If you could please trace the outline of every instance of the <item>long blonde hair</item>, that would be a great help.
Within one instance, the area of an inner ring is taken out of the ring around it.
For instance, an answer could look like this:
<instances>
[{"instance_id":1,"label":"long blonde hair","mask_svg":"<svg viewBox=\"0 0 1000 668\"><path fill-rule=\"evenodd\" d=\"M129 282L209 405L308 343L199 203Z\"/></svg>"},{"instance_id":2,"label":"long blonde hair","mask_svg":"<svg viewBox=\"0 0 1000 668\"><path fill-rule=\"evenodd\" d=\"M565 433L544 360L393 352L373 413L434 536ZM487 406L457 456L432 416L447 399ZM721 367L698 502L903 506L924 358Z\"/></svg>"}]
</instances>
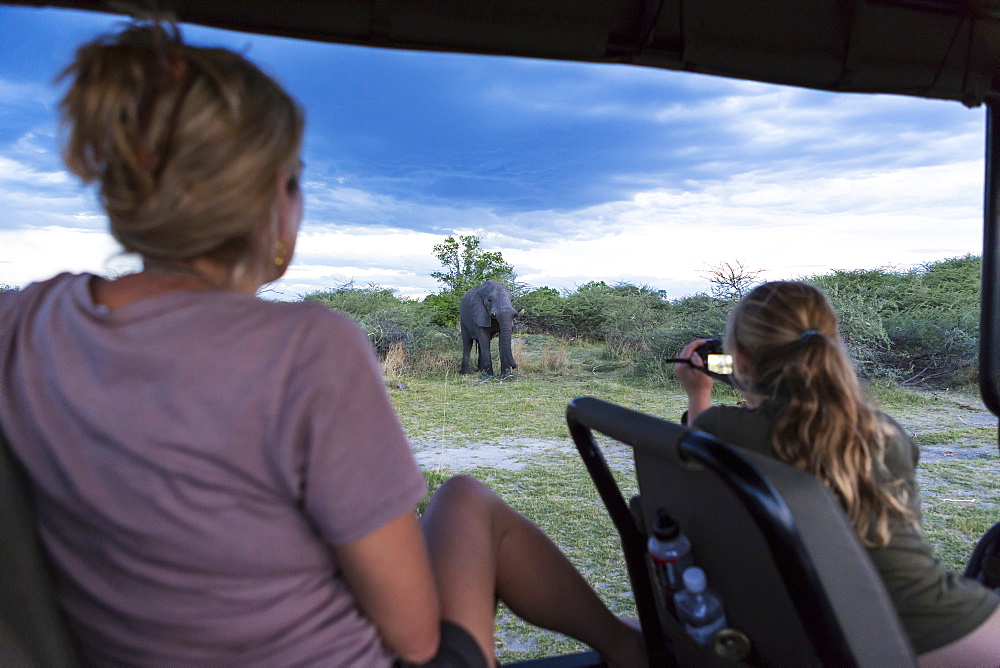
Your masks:
<instances>
[{"instance_id":1,"label":"long blonde hair","mask_svg":"<svg viewBox=\"0 0 1000 668\"><path fill-rule=\"evenodd\" d=\"M153 23L134 23L118 34L99 38L78 48L74 62L59 76L72 82L60 105L64 138L63 157L69 169L87 183L98 181L101 202L109 217L112 235L127 250L159 262L176 263L203 256L212 257L235 269L255 256L261 229L272 217L278 174L297 163L305 123L299 105L273 80L241 55L222 48L201 48L183 44L176 26Z\"/></svg>"},{"instance_id":2,"label":"long blonde hair","mask_svg":"<svg viewBox=\"0 0 1000 668\"><path fill-rule=\"evenodd\" d=\"M848 357L839 336L838 319L825 295L818 289L802 282L770 282L757 287L736 306L728 318L726 345L747 357L752 393L765 397L779 411L771 440L779 458L818 477L839 497L850 521L865 546L884 547L889 540L893 519L900 519L919 529L919 521L909 504L911 491L906 481L894 478L886 464L887 449L895 436L895 427L867 403L855 370Z\"/></svg>"}]
</instances>

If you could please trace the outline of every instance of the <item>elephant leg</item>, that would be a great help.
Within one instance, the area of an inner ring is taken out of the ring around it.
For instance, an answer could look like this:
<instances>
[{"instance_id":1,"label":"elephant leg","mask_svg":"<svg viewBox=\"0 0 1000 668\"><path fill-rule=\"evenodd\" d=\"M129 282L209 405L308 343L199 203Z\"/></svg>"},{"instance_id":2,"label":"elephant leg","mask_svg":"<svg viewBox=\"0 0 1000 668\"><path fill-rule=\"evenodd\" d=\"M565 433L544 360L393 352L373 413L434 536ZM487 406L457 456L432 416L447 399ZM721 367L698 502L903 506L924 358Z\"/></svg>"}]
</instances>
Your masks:
<instances>
[{"instance_id":1,"label":"elephant leg","mask_svg":"<svg viewBox=\"0 0 1000 668\"><path fill-rule=\"evenodd\" d=\"M471 337L463 335L463 350L461 364L460 374L466 375L470 373L469 363L473 341Z\"/></svg>"},{"instance_id":2,"label":"elephant leg","mask_svg":"<svg viewBox=\"0 0 1000 668\"><path fill-rule=\"evenodd\" d=\"M479 350L479 370L488 375L494 375L493 366L490 348L490 338L487 333L482 333L477 338L477 342Z\"/></svg>"}]
</instances>

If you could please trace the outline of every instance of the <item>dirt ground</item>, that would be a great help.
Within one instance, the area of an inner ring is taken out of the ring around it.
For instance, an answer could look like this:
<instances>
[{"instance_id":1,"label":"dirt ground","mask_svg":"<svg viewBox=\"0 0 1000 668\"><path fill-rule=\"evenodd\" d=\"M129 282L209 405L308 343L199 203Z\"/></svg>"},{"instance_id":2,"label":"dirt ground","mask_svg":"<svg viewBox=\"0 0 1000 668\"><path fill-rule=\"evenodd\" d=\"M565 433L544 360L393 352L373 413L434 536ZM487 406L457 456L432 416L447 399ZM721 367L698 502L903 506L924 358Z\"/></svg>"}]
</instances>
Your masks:
<instances>
[{"instance_id":1,"label":"dirt ground","mask_svg":"<svg viewBox=\"0 0 1000 668\"><path fill-rule=\"evenodd\" d=\"M894 412L893 416L913 437L930 436L937 432L948 432L950 436L947 443L921 443L921 463L949 460L996 459L1000 453L997 443L998 418L988 411L980 401L942 400L941 404ZM968 436L954 436L954 431L968 430ZM984 434L974 430L991 430L990 437L984 439Z\"/></svg>"},{"instance_id":2,"label":"dirt ground","mask_svg":"<svg viewBox=\"0 0 1000 668\"><path fill-rule=\"evenodd\" d=\"M939 403L893 410L892 415L913 437L921 437L921 463L954 460L989 460L991 464L1000 466L1000 451L997 444L998 419L989 412L978 399L942 396ZM423 439L413 440L411 444L421 465L428 468L458 470L482 467L517 470L534 461L544 461L555 455L576 456L575 448L568 435L565 439L515 439L504 445L467 443L452 443ZM617 467L630 467L629 449L608 439L598 439L610 464ZM933 435L939 432L946 433L948 437L939 443L933 442ZM966 429L967 435L959 434Z\"/></svg>"}]
</instances>

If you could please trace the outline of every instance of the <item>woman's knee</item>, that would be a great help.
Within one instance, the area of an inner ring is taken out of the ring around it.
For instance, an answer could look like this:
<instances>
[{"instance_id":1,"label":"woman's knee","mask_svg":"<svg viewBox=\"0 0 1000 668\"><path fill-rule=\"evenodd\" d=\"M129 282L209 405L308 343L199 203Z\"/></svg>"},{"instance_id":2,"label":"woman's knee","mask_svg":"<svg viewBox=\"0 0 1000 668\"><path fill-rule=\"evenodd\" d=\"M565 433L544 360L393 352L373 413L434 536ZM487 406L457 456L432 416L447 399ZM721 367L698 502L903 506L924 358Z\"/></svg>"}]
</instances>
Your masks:
<instances>
[{"instance_id":1,"label":"woman's knee","mask_svg":"<svg viewBox=\"0 0 1000 668\"><path fill-rule=\"evenodd\" d=\"M435 505L445 504L449 506L468 507L483 505L491 505L499 500L495 493L486 485L480 481L472 477L464 475L456 475L446 481L436 490L430 502Z\"/></svg>"},{"instance_id":2,"label":"woman's knee","mask_svg":"<svg viewBox=\"0 0 1000 668\"><path fill-rule=\"evenodd\" d=\"M493 532L504 523L503 519L507 506L487 485L476 479L465 475L459 475L451 478L441 485L434 493L424 514L423 521L425 528L437 525L438 530L443 529L441 525L454 527L456 523L469 528L476 526L486 528Z\"/></svg>"}]
</instances>

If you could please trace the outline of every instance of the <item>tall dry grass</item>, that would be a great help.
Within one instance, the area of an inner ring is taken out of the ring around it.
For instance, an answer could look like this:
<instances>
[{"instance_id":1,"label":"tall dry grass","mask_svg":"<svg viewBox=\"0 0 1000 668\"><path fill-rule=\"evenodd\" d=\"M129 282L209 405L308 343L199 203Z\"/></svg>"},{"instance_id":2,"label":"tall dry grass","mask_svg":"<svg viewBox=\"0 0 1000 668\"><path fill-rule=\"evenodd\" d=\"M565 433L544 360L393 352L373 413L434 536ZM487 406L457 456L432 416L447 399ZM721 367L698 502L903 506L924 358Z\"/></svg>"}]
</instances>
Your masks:
<instances>
[{"instance_id":1,"label":"tall dry grass","mask_svg":"<svg viewBox=\"0 0 1000 668\"><path fill-rule=\"evenodd\" d=\"M447 353L437 350L430 350L426 349L421 351L420 355L413 363L412 368L415 372L433 375L444 374L457 371L460 366L460 351L456 353Z\"/></svg>"},{"instance_id":2,"label":"tall dry grass","mask_svg":"<svg viewBox=\"0 0 1000 668\"><path fill-rule=\"evenodd\" d=\"M569 364L568 341L562 340L555 346L545 345L540 353L539 364L541 370L549 372L560 372L566 370Z\"/></svg>"},{"instance_id":3,"label":"tall dry grass","mask_svg":"<svg viewBox=\"0 0 1000 668\"><path fill-rule=\"evenodd\" d=\"M400 344L393 344L389 349L381 365L384 376L388 380L397 379L402 376L407 364L407 357L404 347Z\"/></svg>"},{"instance_id":4,"label":"tall dry grass","mask_svg":"<svg viewBox=\"0 0 1000 668\"><path fill-rule=\"evenodd\" d=\"M461 352L460 347L439 346L415 351L407 351L402 344L392 344L381 364L387 382L411 374L435 376L459 371ZM569 349L571 343L565 339L550 339L540 346L537 342L532 344L521 338L514 338L512 342L512 354L517 367L516 372L525 373L541 372L546 373L561 373L567 371L571 365ZM494 338L491 351L495 370L499 365L499 355L498 342ZM470 364L474 367L477 361L476 350L473 349Z\"/></svg>"},{"instance_id":5,"label":"tall dry grass","mask_svg":"<svg viewBox=\"0 0 1000 668\"><path fill-rule=\"evenodd\" d=\"M525 347L523 339L513 339L511 345L511 350L513 358L517 368L522 369L525 362ZM499 358L499 352L497 357Z\"/></svg>"}]
</instances>

